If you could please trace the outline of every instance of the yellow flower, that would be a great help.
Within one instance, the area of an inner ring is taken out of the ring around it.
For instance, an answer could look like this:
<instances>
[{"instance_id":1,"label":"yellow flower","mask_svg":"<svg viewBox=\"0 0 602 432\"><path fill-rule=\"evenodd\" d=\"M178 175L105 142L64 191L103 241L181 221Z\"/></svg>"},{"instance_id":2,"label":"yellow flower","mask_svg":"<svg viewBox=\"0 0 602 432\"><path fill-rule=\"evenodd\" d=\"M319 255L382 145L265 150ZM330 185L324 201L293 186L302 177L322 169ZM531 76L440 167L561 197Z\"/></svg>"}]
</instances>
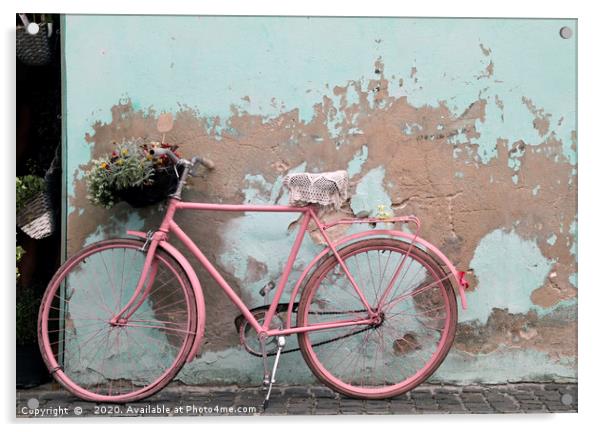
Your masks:
<instances>
[{"instance_id":1,"label":"yellow flower","mask_svg":"<svg viewBox=\"0 0 602 432\"><path fill-rule=\"evenodd\" d=\"M124 161L121 159L120 159L116 161L117 165L123 165Z\"/></svg>"},{"instance_id":2,"label":"yellow flower","mask_svg":"<svg viewBox=\"0 0 602 432\"><path fill-rule=\"evenodd\" d=\"M100 167L104 169L106 169L108 165L106 165L108 164L104 162L100 164Z\"/></svg>"}]
</instances>

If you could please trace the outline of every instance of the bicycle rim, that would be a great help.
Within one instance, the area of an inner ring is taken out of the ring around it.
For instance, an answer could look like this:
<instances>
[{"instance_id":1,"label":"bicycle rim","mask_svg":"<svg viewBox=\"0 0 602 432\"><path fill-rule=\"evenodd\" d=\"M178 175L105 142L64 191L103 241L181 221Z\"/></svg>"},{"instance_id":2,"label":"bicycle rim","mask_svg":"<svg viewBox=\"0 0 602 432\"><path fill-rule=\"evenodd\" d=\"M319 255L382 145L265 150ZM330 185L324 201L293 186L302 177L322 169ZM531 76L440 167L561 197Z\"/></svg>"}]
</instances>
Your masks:
<instances>
[{"instance_id":1,"label":"bicycle rim","mask_svg":"<svg viewBox=\"0 0 602 432\"><path fill-rule=\"evenodd\" d=\"M50 283L41 304L39 320L39 343L45 362L57 380L73 393L84 399L102 402L128 402L146 397L159 390L175 376L183 364L192 344L197 316L193 291L184 271L179 264L163 251L157 250L153 266L156 270L153 280L147 278L148 295L133 315L125 322L115 325L109 322L129 300L133 294L140 275L146 254L140 250L142 241L121 239L104 241L87 247L64 264Z\"/></svg>"}]
</instances>

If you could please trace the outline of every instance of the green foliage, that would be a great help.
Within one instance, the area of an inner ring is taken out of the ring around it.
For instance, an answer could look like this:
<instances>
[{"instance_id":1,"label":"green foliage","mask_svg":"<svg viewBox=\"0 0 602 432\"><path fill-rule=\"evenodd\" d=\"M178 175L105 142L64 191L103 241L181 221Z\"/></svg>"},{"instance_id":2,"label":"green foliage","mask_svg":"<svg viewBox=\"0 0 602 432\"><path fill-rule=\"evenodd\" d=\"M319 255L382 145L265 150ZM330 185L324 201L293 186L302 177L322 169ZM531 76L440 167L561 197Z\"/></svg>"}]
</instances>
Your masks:
<instances>
[{"instance_id":1,"label":"green foliage","mask_svg":"<svg viewBox=\"0 0 602 432\"><path fill-rule=\"evenodd\" d=\"M35 343L37 336L37 315L40 304L40 300L31 288L22 287L17 290L16 303L16 340L18 345L24 345L30 343Z\"/></svg>"},{"instance_id":2,"label":"green foliage","mask_svg":"<svg viewBox=\"0 0 602 432\"><path fill-rule=\"evenodd\" d=\"M25 251L21 246L17 245L16 248L16 265L17 263L16 270L16 278L18 279L20 276L19 267L18 269L18 264L22 258L25 253Z\"/></svg>"},{"instance_id":3,"label":"green foliage","mask_svg":"<svg viewBox=\"0 0 602 432\"><path fill-rule=\"evenodd\" d=\"M16 178L16 209L18 211L30 200L43 191L44 191L46 186L43 178L32 175L28 175Z\"/></svg>"},{"instance_id":4,"label":"green foliage","mask_svg":"<svg viewBox=\"0 0 602 432\"><path fill-rule=\"evenodd\" d=\"M130 187L146 185L152 182L151 178L154 173L154 166L156 162L135 140L118 145L111 154L91 161L92 167L86 174L86 178L88 190L88 198L93 204L109 208L119 201L116 192Z\"/></svg>"}]
</instances>

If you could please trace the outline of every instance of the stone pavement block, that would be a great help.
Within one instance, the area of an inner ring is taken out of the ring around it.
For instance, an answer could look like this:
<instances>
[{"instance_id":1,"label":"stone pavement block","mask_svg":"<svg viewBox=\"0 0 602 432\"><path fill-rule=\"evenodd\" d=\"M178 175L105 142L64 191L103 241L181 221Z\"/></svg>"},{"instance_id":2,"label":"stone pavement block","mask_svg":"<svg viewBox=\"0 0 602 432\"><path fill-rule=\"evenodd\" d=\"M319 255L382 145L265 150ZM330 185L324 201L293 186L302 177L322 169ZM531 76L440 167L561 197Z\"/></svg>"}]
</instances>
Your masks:
<instances>
[{"instance_id":1,"label":"stone pavement block","mask_svg":"<svg viewBox=\"0 0 602 432\"><path fill-rule=\"evenodd\" d=\"M314 409L314 413L323 415L328 414L338 414L340 409L339 400L331 398L316 398L316 404Z\"/></svg>"},{"instance_id":2,"label":"stone pavement block","mask_svg":"<svg viewBox=\"0 0 602 432\"><path fill-rule=\"evenodd\" d=\"M286 403L282 401L274 401L273 404L271 400L269 405L265 411L264 411L262 407L259 411L260 415L282 415L286 414L287 410L287 403Z\"/></svg>"},{"instance_id":3,"label":"stone pavement block","mask_svg":"<svg viewBox=\"0 0 602 432\"><path fill-rule=\"evenodd\" d=\"M544 388L544 384L538 383L522 383L518 384L515 384L516 388L519 389L527 390L532 391L543 390Z\"/></svg>"},{"instance_id":4,"label":"stone pavement block","mask_svg":"<svg viewBox=\"0 0 602 432\"><path fill-rule=\"evenodd\" d=\"M347 407L340 407L339 412L344 415L361 415L365 414L363 410L360 408L345 406Z\"/></svg>"},{"instance_id":5,"label":"stone pavement block","mask_svg":"<svg viewBox=\"0 0 602 432\"><path fill-rule=\"evenodd\" d=\"M385 414L390 413L390 404L389 400L367 400L365 409L367 414Z\"/></svg>"},{"instance_id":6,"label":"stone pavement block","mask_svg":"<svg viewBox=\"0 0 602 432\"><path fill-rule=\"evenodd\" d=\"M288 401L287 413L292 414L300 414L298 415L307 414L311 414L313 409L314 404L314 400L309 397L291 397Z\"/></svg>"},{"instance_id":7,"label":"stone pavement block","mask_svg":"<svg viewBox=\"0 0 602 432\"><path fill-rule=\"evenodd\" d=\"M490 402L490 404L493 409L494 410L499 413L513 413L520 412L520 407L516 404L512 403L500 402Z\"/></svg>"},{"instance_id":8,"label":"stone pavement block","mask_svg":"<svg viewBox=\"0 0 602 432\"><path fill-rule=\"evenodd\" d=\"M184 394L180 396L180 401L184 404L195 403L193 404L200 405L210 405L213 401L213 399L209 396L204 396L206 395L201 396L197 395L186 395Z\"/></svg>"},{"instance_id":9,"label":"stone pavement block","mask_svg":"<svg viewBox=\"0 0 602 432\"><path fill-rule=\"evenodd\" d=\"M363 414L365 411L365 401L359 399L355 399L344 397L342 397L339 402L340 410L343 414Z\"/></svg>"},{"instance_id":10,"label":"stone pavement block","mask_svg":"<svg viewBox=\"0 0 602 432\"><path fill-rule=\"evenodd\" d=\"M522 392L518 393L513 393L512 395L516 400L521 401L529 401L536 400L537 398L533 393L527 392Z\"/></svg>"},{"instance_id":11,"label":"stone pavement block","mask_svg":"<svg viewBox=\"0 0 602 432\"><path fill-rule=\"evenodd\" d=\"M474 403L481 403L485 401L485 397L483 394L473 393L462 393L460 396L461 400L465 402Z\"/></svg>"},{"instance_id":12,"label":"stone pavement block","mask_svg":"<svg viewBox=\"0 0 602 432\"><path fill-rule=\"evenodd\" d=\"M461 387L452 387L446 386L448 387L440 386L442 387L437 387L433 388L433 392L435 395L446 394L457 394L461 392Z\"/></svg>"},{"instance_id":13,"label":"stone pavement block","mask_svg":"<svg viewBox=\"0 0 602 432\"><path fill-rule=\"evenodd\" d=\"M547 403L545 404L548 411L553 412L577 412L577 406L571 405L565 405L561 403L551 402L553 403Z\"/></svg>"},{"instance_id":14,"label":"stone pavement block","mask_svg":"<svg viewBox=\"0 0 602 432\"><path fill-rule=\"evenodd\" d=\"M491 414L496 412L494 410L487 406L473 406L469 408L467 406L467 413L474 414Z\"/></svg>"},{"instance_id":15,"label":"stone pavement block","mask_svg":"<svg viewBox=\"0 0 602 432\"><path fill-rule=\"evenodd\" d=\"M463 393L482 393L484 390L484 386L472 385L467 385L469 386L459 387L460 392Z\"/></svg>"},{"instance_id":16,"label":"stone pavement block","mask_svg":"<svg viewBox=\"0 0 602 432\"><path fill-rule=\"evenodd\" d=\"M545 390L555 391L566 390L572 388L576 388L576 386L572 384L551 383L548 383L543 386Z\"/></svg>"},{"instance_id":17,"label":"stone pavement block","mask_svg":"<svg viewBox=\"0 0 602 432\"><path fill-rule=\"evenodd\" d=\"M239 405L261 405L265 399L265 395L246 393L238 394L235 399L235 403ZM275 399L282 398L282 396L277 396L273 398Z\"/></svg>"},{"instance_id":18,"label":"stone pavement block","mask_svg":"<svg viewBox=\"0 0 602 432\"><path fill-rule=\"evenodd\" d=\"M487 404L485 403L472 403L468 402L467 404L465 401L464 406L467 410L468 411L472 413L490 413L495 411Z\"/></svg>"},{"instance_id":19,"label":"stone pavement block","mask_svg":"<svg viewBox=\"0 0 602 432\"><path fill-rule=\"evenodd\" d=\"M521 411L526 412L535 412L539 413L543 412L547 412L547 410L544 404L540 403L533 402L531 403L521 403L520 406Z\"/></svg>"},{"instance_id":20,"label":"stone pavement block","mask_svg":"<svg viewBox=\"0 0 602 432\"><path fill-rule=\"evenodd\" d=\"M468 413L468 411L463 405L459 404L439 404L439 409L441 412L453 414L464 414Z\"/></svg>"},{"instance_id":21,"label":"stone pavement block","mask_svg":"<svg viewBox=\"0 0 602 432\"><path fill-rule=\"evenodd\" d=\"M292 387L288 387L284 388L282 394L287 397L309 397L311 396L310 389L306 387L298 386L290 386Z\"/></svg>"},{"instance_id":22,"label":"stone pavement block","mask_svg":"<svg viewBox=\"0 0 602 432\"><path fill-rule=\"evenodd\" d=\"M393 414L410 414L416 412L416 407L413 401L404 401L392 400L390 408Z\"/></svg>"},{"instance_id":23,"label":"stone pavement block","mask_svg":"<svg viewBox=\"0 0 602 432\"><path fill-rule=\"evenodd\" d=\"M331 389L326 387L312 387L309 391L310 394L317 398L336 398L338 394Z\"/></svg>"},{"instance_id":24,"label":"stone pavement block","mask_svg":"<svg viewBox=\"0 0 602 432\"><path fill-rule=\"evenodd\" d=\"M562 395L557 391L547 391L540 393L536 393L536 394L540 400L545 401L560 401Z\"/></svg>"},{"instance_id":25,"label":"stone pavement block","mask_svg":"<svg viewBox=\"0 0 602 432\"><path fill-rule=\"evenodd\" d=\"M447 394L439 394L435 395L434 400L438 403L460 403L461 399L459 395Z\"/></svg>"},{"instance_id":26,"label":"stone pavement block","mask_svg":"<svg viewBox=\"0 0 602 432\"><path fill-rule=\"evenodd\" d=\"M433 398L433 393L429 390L423 389L419 389L417 390L413 390L409 392L410 397L414 399L429 399Z\"/></svg>"}]
</instances>

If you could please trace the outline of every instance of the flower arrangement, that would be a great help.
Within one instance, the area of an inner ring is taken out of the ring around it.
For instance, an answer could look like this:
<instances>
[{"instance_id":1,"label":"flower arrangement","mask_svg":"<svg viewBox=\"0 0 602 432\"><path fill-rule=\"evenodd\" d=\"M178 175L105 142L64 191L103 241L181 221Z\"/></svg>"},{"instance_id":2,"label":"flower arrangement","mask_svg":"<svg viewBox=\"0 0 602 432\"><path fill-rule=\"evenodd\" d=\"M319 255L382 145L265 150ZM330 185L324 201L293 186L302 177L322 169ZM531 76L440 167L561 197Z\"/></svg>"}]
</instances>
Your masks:
<instances>
[{"instance_id":1,"label":"flower arrangement","mask_svg":"<svg viewBox=\"0 0 602 432\"><path fill-rule=\"evenodd\" d=\"M107 208L111 207L121 200L126 201L135 207L140 207L153 204L160 201L172 192L177 183L177 169L167 156L156 157L151 154L151 150L158 147L170 149L176 153L177 146L154 142L145 145L138 140L131 140L117 144L115 149L109 154L91 161L92 167L85 175L88 189L88 198L93 204Z\"/></svg>"}]
</instances>

